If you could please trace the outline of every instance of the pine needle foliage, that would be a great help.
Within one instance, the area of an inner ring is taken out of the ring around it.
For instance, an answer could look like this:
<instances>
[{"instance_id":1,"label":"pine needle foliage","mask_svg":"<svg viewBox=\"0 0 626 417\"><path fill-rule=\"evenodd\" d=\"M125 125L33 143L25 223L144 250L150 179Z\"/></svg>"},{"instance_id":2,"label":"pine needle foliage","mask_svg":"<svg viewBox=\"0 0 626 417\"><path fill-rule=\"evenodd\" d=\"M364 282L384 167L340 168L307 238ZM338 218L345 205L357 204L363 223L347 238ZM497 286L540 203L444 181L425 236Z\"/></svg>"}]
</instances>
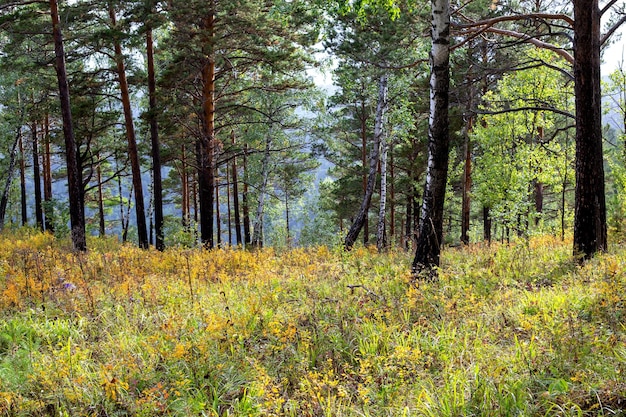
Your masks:
<instances>
[{"instance_id":1,"label":"pine needle foliage","mask_svg":"<svg viewBox=\"0 0 626 417\"><path fill-rule=\"evenodd\" d=\"M136 415L283 416L579 416L624 415L626 407L626 271L626 249L618 246L580 266L570 255L571 244L546 235L508 245L474 245L444 251L438 282L412 283L409 271L410 255L399 251L381 255L374 249L359 247L349 253L325 247L276 251L269 248L252 252L235 249L192 249L142 250L110 240L92 240L87 253L74 253L68 244L45 234L24 230L0 234L0 416Z\"/></svg>"}]
</instances>

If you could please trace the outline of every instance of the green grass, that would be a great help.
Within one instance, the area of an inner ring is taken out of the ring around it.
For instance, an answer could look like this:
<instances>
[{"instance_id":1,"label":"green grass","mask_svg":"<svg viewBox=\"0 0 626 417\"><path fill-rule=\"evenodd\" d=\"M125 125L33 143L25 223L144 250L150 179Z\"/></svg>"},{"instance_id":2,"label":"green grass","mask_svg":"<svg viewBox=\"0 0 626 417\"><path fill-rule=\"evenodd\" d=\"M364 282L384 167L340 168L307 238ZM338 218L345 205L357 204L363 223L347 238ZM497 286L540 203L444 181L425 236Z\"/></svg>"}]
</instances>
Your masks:
<instances>
[{"instance_id":1,"label":"green grass","mask_svg":"<svg viewBox=\"0 0 626 417\"><path fill-rule=\"evenodd\" d=\"M143 251L108 240L91 240L89 254L75 255L51 236L23 231L0 238L0 416L156 416L160 415L263 416L626 416L626 249L617 246L580 267L570 258L571 245L546 236L513 245L477 245L445 251L439 281L413 283L409 276L410 254L397 252L381 255L362 247L348 253L332 248L295 249L290 251L183 250Z\"/></svg>"}]
</instances>

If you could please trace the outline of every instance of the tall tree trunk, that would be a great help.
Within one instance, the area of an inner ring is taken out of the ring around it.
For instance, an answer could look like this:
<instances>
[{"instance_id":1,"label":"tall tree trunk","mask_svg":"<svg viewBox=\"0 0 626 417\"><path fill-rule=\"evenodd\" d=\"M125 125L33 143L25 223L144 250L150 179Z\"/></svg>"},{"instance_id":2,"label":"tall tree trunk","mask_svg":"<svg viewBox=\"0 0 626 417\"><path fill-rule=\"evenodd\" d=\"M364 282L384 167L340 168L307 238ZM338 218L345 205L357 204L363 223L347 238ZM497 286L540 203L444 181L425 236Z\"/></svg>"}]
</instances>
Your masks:
<instances>
[{"instance_id":1,"label":"tall tree trunk","mask_svg":"<svg viewBox=\"0 0 626 417\"><path fill-rule=\"evenodd\" d=\"M236 241L237 245L242 245L241 222L239 210L238 179L236 157L233 157L232 164L232 172L233 194L233 206L234 213L235 229ZM234 147L235 144L235 134L233 130L231 133L231 142Z\"/></svg>"},{"instance_id":2,"label":"tall tree trunk","mask_svg":"<svg viewBox=\"0 0 626 417\"><path fill-rule=\"evenodd\" d=\"M128 150L131 167L132 176L135 200L135 207L139 247L147 249L149 246L146 221L141 172L132 113L128 83L126 77L124 60L120 40L115 38L114 42L115 58L125 123L126 134L128 143ZM109 7L109 15L113 29L117 26L115 12L111 3Z\"/></svg>"},{"instance_id":3,"label":"tall tree trunk","mask_svg":"<svg viewBox=\"0 0 626 417\"><path fill-rule=\"evenodd\" d=\"M607 247L606 211L602 143L601 106L600 73L600 15L598 0L574 0L574 69L576 120L576 178L574 232L573 250L575 255L585 259L592 257L597 251L605 251Z\"/></svg>"},{"instance_id":4,"label":"tall tree trunk","mask_svg":"<svg viewBox=\"0 0 626 417\"><path fill-rule=\"evenodd\" d=\"M361 113L360 117L361 125L361 137L362 147L361 151L362 167L362 190L364 197L367 193L368 176L367 143L367 121L365 103L363 100L361 103ZM368 212L366 212L363 227L363 241L364 245L367 245L369 241L369 229Z\"/></svg>"},{"instance_id":5,"label":"tall tree trunk","mask_svg":"<svg viewBox=\"0 0 626 417\"><path fill-rule=\"evenodd\" d=\"M344 240L344 246L346 250L350 250L353 246L357 238L367 219L367 213L371 204L371 200L376 183L377 170L379 162L380 146L381 138L383 134L383 120L387 102L387 74L380 76L379 85L378 100L375 119L373 147L369 159L369 170L366 191L359 210Z\"/></svg>"},{"instance_id":6,"label":"tall tree trunk","mask_svg":"<svg viewBox=\"0 0 626 417\"><path fill-rule=\"evenodd\" d=\"M488 207L483 207L483 239L489 243L491 243L492 237L492 222L490 214L490 208Z\"/></svg>"},{"instance_id":7,"label":"tall tree trunk","mask_svg":"<svg viewBox=\"0 0 626 417\"><path fill-rule=\"evenodd\" d=\"M215 151L216 147L215 128L215 73L216 69L212 45L208 44L205 53L206 58L201 70L202 86L202 119L204 132L201 143L203 147L201 151L202 159L199 172L200 198L200 210L201 218L200 222L201 234L201 240L206 247L213 248L214 244L213 231L215 172ZM211 0L211 13L205 20L204 29L211 40L214 36L215 14L214 16L215 1Z\"/></svg>"},{"instance_id":8,"label":"tall tree trunk","mask_svg":"<svg viewBox=\"0 0 626 417\"><path fill-rule=\"evenodd\" d=\"M219 183L219 170L217 170L216 173L215 188L214 186L215 192L215 207L216 229L216 243L218 248L221 247L222 240L221 237L221 217L220 206Z\"/></svg>"},{"instance_id":9,"label":"tall tree trunk","mask_svg":"<svg viewBox=\"0 0 626 417\"><path fill-rule=\"evenodd\" d=\"M243 213L244 237L244 242L245 246L250 245L252 241L251 237L251 233L249 209L249 176L247 162L248 148L248 144L244 144L243 173L244 178L243 179L242 209Z\"/></svg>"},{"instance_id":10,"label":"tall tree trunk","mask_svg":"<svg viewBox=\"0 0 626 417\"><path fill-rule=\"evenodd\" d=\"M148 117L150 128L151 145L153 168L153 187L155 239L155 246L157 250L162 251L165 249L163 225L164 225L162 180L161 167L160 147L158 131L156 92L156 83L154 61L154 53L152 29L151 24L148 24L146 30L147 71L148 75L149 108ZM152 6L149 11L152 12Z\"/></svg>"},{"instance_id":11,"label":"tall tree trunk","mask_svg":"<svg viewBox=\"0 0 626 417\"><path fill-rule=\"evenodd\" d=\"M33 171L35 206L35 213L36 225L42 232L44 229L44 225L42 201L41 178L38 145L38 139L37 122L32 122L32 147L33 167Z\"/></svg>"},{"instance_id":12,"label":"tall tree trunk","mask_svg":"<svg viewBox=\"0 0 626 417\"><path fill-rule=\"evenodd\" d=\"M390 219L390 242L394 245L395 229L395 221L396 223L395 214L396 203L395 200L395 177L394 156L393 147L394 143L393 140L389 143L389 168L390 180L389 184L390 188L390 199L389 203Z\"/></svg>"},{"instance_id":13,"label":"tall tree trunk","mask_svg":"<svg viewBox=\"0 0 626 417\"><path fill-rule=\"evenodd\" d=\"M461 223L461 235L460 239L463 244L468 244L469 242L470 215L471 205L470 194L472 182L471 171L472 170L471 163L471 149L470 134L472 130L473 118L470 116L468 120L465 135L465 142L464 146L465 160L463 176L462 204Z\"/></svg>"},{"instance_id":14,"label":"tall tree trunk","mask_svg":"<svg viewBox=\"0 0 626 417\"><path fill-rule=\"evenodd\" d=\"M449 93L450 17L449 0L432 0L432 45L430 57L431 70L430 87L430 110L428 140L428 162L426 179L416 252L411 271L415 274L425 271L432 277L440 263L440 255L443 233L443 211L447 179L449 151L449 122L448 113Z\"/></svg>"},{"instance_id":15,"label":"tall tree trunk","mask_svg":"<svg viewBox=\"0 0 626 417\"><path fill-rule=\"evenodd\" d=\"M273 133L271 128L267 136L265 145L265 149L262 162L261 183L259 190L259 196L253 228L251 245L255 247L262 248L262 231L264 207L264 200L267 189L267 186L269 178L271 149L272 139Z\"/></svg>"},{"instance_id":16,"label":"tall tree trunk","mask_svg":"<svg viewBox=\"0 0 626 417\"><path fill-rule=\"evenodd\" d=\"M98 203L99 230L99 236L104 237L106 233L105 221L104 202L104 197L102 179L102 174L101 163L99 162L96 168L97 183Z\"/></svg>"},{"instance_id":17,"label":"tall tree trunk","mask_svg":"<svg viewBox=\"0 0 626 417\"><path fill-rule=\"evenodd\" d=\"M19 144L20 160L20 191L21 199L20 197L21 205L21 222L22 226L26 226L28 222L27 205L26 185L25 174L26 167L25 164L25 158L23 142L23 138L24 137L20 136Z\"/></svg>"},{"instance_id":18,"label":"tall tree trunk","mask_svg":"<svg viewBox=\"0 0 626 417\"><path fill-rule=\"evenodd\" d=\"M189 179L187 167L186 152L185 146L183 143L181 146L181 182L181 219L183 228L186 230L190 227L190 206L189 193L190 195L189 186Z\"/></svg>"},{"instance_id":19,"label":"tall tree trunk","mask_svg":"<svg viewBox=\"0 0 626 417\"><path fill-rule=\"evenodd\" d=\"M285 192L285 213L286 235L286 245L287 247L291 247L290 223L290 219L289 200L289 196L287 192Z\"/></svg>"},{"instance_id":20,"label":"tall tree trunk","mask_svg":"<svg viewBox=\"0 0 626 417\"><path fill-rule=\"evenodd\" d=\"M226 163L226 171L225 175L226 181L226 188L227 216L228 238L228 245L231 246L233 242L232 237L232 221L231 192L231 188L229 183L230 177L230 166Z\"/></svg>"},{"instance_id":21,"label":"tall tree trunk","mask_svg":"<svg viewBox=\"0 0 626 417\"><path fill-rule=\"evenodd\" d=\"M386 218L387 190L387 165L388 145L384 133L381 138L380 179L380 197L379 212L377 230L377 248L380 253L387 249L386 225L385 216Z\"/></svg>"},{"instance_id":22,"label":"tall tree trunk","mask_svg":"<svg viewBox=\"0 0 626 417\"><path fill-rule=\"evenodd\" d=\"M2 195L0 198L0 231L2 231L5 225L6 209L8 204L9 196L16 164L17 158L17 153L18 145L21 139L21 120L20 122L20 126L17 127L16 136L14 143L11 149L10 156L9 165L7 169L6 178Z\"/></svg>"},{"instance_id":23,"label":"tall tree trunk","mask_svg":"<svg viewBox=\"0 0 626 417\"><path fill-rule=\"evenodd\" d=\"M43 157L43 164L44 172L43 176L44 190L43 188L44 196L45 228L47 231L54 232L53 220L54 214L54 210L52 204L52 185L51 162L50 137L49 134L49 115L46 113L44 120L44 141L45 151Z\"/></svg>"}]
</instances>

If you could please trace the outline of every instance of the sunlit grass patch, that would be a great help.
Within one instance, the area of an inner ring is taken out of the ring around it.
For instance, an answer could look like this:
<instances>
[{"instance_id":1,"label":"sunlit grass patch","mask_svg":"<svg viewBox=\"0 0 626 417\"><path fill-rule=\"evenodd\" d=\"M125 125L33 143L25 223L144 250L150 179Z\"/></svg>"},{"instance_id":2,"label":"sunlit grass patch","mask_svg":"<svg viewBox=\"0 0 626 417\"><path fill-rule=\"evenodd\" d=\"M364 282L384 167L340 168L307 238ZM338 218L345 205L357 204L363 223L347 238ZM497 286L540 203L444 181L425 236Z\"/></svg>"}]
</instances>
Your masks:
<instances>
[{"instance_id":1,"label":"sunlit grass patch","mask_svg":"<svg viewBox=\"0 0 626 417\"><path fill-rule=\"evenodd\" d=\"M413 282L409 276L410 254L399 251L381 255L369 248L358 247L348 253L325 247L276 251L169 249L162 253L106 240L93 245L87 254L76 254L50 236L30 232L16 236L0 235L0 415L126 415L353 416L406 415L445 416L620 415L625 407L626 386L621 382L626 371L625 325L626 303L626 252L619 246L579 267L570 256L570 243L544 236L511 245L477 245L445 250L438 282Z\"/></svg>"}]
</instances>

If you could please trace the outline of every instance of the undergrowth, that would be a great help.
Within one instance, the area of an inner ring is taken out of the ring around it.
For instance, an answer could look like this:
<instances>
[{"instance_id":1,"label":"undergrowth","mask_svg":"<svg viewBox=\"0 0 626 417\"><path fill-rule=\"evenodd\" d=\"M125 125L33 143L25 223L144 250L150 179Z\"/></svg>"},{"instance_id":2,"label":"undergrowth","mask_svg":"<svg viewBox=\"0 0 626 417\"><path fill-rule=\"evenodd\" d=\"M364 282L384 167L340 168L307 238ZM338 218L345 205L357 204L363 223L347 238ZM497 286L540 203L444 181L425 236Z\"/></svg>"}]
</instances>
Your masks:
<instances>
[{"instance_id":1,"label":"undergrowth","mask_svg":"<svg viewBox=\"0 0 626 417\"><path fill-rule=\"evenodd\" d=\"M626 415L626 320L626 250L619 246L579 267L570 256L571 243L544 236L513 245L474 245L445 251L438 281L413 283L409 277L410 255L402 252L379 253L362 247L348 253L324 247L276 252L269 248L260 251L175 249L145 251L110 240L92 240L89 253L76 254L49 235L26 232L0 235L0 416L157 416L161 415L256 416L610 416Z\"/></svg>"}]
</instances>

